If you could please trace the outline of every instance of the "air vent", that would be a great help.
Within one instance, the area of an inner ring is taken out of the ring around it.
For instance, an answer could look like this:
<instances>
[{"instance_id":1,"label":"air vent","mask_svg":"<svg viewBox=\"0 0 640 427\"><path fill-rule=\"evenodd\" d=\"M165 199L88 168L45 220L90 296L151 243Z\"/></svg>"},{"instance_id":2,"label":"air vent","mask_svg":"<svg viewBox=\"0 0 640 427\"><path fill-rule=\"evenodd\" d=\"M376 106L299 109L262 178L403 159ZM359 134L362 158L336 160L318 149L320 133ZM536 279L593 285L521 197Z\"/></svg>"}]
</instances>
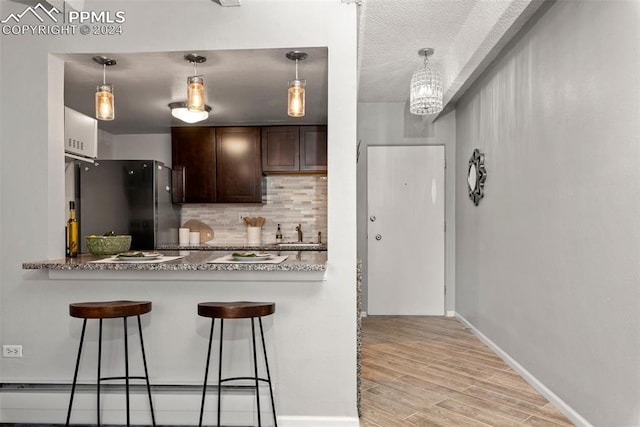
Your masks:
<instances>
[{"instance_id":1,"label":"air vent","mask_svg":"<svg viewBox=\"0 0 640 427\"><path fill-rule=\"evenodd\" d=\"M65 108L64 136L65 140L64 144L65 152L79 156L94 159L97 157L97 120L67 107Z\"/></svg>"}]
</instances>

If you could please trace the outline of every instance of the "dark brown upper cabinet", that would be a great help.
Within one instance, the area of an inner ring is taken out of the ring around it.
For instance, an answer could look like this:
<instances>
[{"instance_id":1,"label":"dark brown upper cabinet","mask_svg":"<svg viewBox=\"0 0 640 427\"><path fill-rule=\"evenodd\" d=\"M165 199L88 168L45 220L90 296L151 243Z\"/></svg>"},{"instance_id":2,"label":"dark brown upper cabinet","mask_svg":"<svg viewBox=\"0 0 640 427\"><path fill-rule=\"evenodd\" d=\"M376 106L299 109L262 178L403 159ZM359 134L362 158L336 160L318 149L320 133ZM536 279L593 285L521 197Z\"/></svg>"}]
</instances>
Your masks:
<instances>
[{"instance_id":1,"label":"dark brown upper cabinet","mask_svg":"<svg viewBox=\"0 0 640 427\"><path fill-rule=\"evenodd\" d=\"M216 201L216 164L215 129L210 127L181 127L172 129L173 203L211 203Z\"/></svg>"},{"instance_id":2,"label":"dark brown upper cabinet","mask_svg":"<svg viewBox=\"0 0 640 427\"><path fill-rule=\"evenodd\" d=\"M299 142L300 138L299 133L299 127L295 126L275 126L271 127L262 127L262 167L264 172L299 171L300 155Z\"/></svg>"},{"instance_id":3,"label":"dark brown upper cabinet","mask_svg":"<svg viewBox=\"0 0 640 427\"><path fill-rule=\"evenodd\" d=\"M262 176L260 150L260 128L242 127L216 128L212 127L181 127L172 129L173 198L174 203L262 203Z\"/></svg>"},{"instance_id":4,"label":"dark brown upper cabinet","mask_svg":"<svg viewBox=\"0 0 640 427\"><path fill-rule=\"evenodd\" d=\"M327 131L326 126L300 126L300 170L304 171L327 172Z\"/></svg>"},{"instance_id":5,"label":"dark brown upper cabinet","mask_svg":"<svg viewBox=\"0 0 640 427\"><path fill-rule=\"evenodd\" d=\"M326 126L274 126L262 128L262 168L264 173L296 174L305 173L327 173L327 139Z\"/></svg>"},{"instance_id":6,"label":"dark brown upper cabinet","mask_svg":"<svg viewBox=\"0 0 640 427\"><path fill-rule=\"evenodd\" d=\"M217 185L216 202L221 203L262 203L262 185L261 150L261 129L256 127L226 127L216 129L216 148L217 162L216 177Z\"/></svg>"}]
</instances>

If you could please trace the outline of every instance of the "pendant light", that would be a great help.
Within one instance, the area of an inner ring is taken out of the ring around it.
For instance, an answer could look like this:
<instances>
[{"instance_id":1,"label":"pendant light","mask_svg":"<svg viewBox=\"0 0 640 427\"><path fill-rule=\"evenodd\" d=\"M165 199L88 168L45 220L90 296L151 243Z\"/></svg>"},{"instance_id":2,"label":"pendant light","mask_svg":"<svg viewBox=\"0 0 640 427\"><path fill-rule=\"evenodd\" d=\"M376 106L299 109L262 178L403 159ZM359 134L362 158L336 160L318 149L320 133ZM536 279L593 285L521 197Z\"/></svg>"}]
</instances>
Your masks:
<instances>
[{"instance_id":1,"label":"pendant light","mask_svg":"<svg viewBox=\"0 0 640 427\"><path fill-rule=\"evenodd\" d=\"M206 57L194 54L189 54L184 56L184 59L194 64L194 75L187 77L187 109L191 112L205 112L205 101L204 80L202 75L197 75L197 65L206 62Z\"/></svg>"},{"instance_id":2,"label":"pendant light","mask_svg":"<svg viewBox=\"0 0 640 427\"><path fill-rule=\"evenodd\" d=\"M427 66L428 57L434 53L434 48L424 48L419 50L419 55L424 57L424 62L422 66L412 74L410 89L410 113L418 115L426 115L439 113L443 107L443 86L438 71Z\"/></svg>"},{"instance_id":3,"label":"pendant light","mask_svg":"<svg viewBox=\"0 0 640 427\"><path fill-rule=\"evenodd\" d=\"M286 54L288 59L295 61L295 80L288 81L288 115L292 117L303 117L305 114L305 89L306 81L298 79L298 61L306 59L308 55L304 52L298 51L291 51Z\"/></svg>"},{"instance_id":4,"label":"pendant light","mask_svg":"<svg viewBox=\"0 0 640 427\"><path fill-rule=\"evenodd\" d=\"M102 56L96 56L92 59L97 63L103 66L103 83L97 86L95 97L95 113L97 119L107 121L113 120L115 116L114 103L113 84L106 84L106 67L116 65L116 60Z\"/></svg>"},{"instance_id":5,"label":"pendant light","mask_svg":"<svg viewBox=\"0 0 640 427\"><path fill-rule=\"evenodd\" d=\"M186 102L173 102L168 105L171 110L172 116L184 122L189 123L196 123L205 120L209 117L209 114L212 109L209 105L205 105L204 111L200 112L195 112L188 110Z\"/></svg>"}]
</instances>

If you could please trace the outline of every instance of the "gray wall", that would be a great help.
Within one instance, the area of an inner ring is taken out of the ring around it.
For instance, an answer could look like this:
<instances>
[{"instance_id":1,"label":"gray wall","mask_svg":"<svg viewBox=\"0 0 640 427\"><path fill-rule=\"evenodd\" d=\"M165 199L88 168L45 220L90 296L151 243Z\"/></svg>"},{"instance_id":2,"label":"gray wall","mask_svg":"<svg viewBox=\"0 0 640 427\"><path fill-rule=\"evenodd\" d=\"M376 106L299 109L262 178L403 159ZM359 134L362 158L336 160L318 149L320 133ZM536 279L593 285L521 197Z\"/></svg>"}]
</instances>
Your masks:
<instances>
[{"instance_id":1,"label":"gray wall","mask_svg":"<svg viewBox=\"0 0 640 427\"><path fill-rule=\"evenodd\" d=\"M357 167L358 189L358 256L363 260L363 310L366 311L367 303L367 283L368 277L367 260L367 227L368 223L367 204L367 146L386 145L445 145L445 157L447 161L447 168L445 172L445 219L447 223L447 229L445 237L445 283L447 291L445 305L448 312L454 311L455 291L455 201L454 197L455 179L455 110L432 122L433 117L423 117L410 114L408 110L408 104L403 102L390 102L386 103L358 103L358 138L360 142L360 156Z\"/></svg>"},{"instance_id":2,"label":"gray wall","mask_svg":"<svg viewBox=\"0 0 640 427\"><path fill-rule=\"evenodd\" d=\"M640 99L640 1L558 1L506 50L483 78L468 92L457 106L456 262L456 310L586 420L596 426L640 426L640 225L640 150L639 137ZM485 153L488 174L485 197L476 208L467 197L464 170L474 147Z\"/></svg>"}]
</instances>

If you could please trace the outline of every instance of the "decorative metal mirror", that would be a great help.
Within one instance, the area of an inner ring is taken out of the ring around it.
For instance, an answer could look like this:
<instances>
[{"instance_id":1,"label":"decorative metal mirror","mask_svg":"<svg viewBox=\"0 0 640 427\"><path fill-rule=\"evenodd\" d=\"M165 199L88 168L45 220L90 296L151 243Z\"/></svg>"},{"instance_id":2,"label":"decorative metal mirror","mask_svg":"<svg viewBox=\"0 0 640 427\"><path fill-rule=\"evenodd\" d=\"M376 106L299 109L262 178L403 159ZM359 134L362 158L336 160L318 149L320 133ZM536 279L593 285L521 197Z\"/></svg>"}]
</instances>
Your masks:
<instances>
[{"instance_id":1,"label":"decorative metal mirror","mask_svg":"<svg viewBox=\"0 0 640 427\"><path fill-rule=\"evenodd\" d=\"M476 206L478 205L480 200L484 197L484 185L486 180L487 174L484 162L484 155L478 149L474 149L473 153L469 161L468 174L467 178L469 195L470 198Z\"/></svg>"}]
</instances>

